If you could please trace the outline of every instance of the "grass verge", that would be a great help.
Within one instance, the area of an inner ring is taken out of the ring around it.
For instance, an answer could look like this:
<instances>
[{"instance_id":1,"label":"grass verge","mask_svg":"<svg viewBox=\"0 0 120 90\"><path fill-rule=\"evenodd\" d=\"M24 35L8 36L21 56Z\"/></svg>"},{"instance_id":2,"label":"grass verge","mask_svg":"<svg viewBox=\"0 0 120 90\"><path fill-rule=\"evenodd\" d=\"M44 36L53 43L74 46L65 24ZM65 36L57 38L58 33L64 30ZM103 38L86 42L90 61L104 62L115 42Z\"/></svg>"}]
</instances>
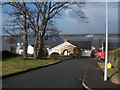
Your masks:
<instances>
[{"instance_id":1,"label":"grass verge","mask_svg":"<svg viewBox=\"0 0 120 90\"><path fill-rule=\"evenodd\" d=\"M45 66L59 62L61 61L59 60L32 60L34 59L26 60L21 60L21 58L19 57L13 57L15 58L10 58L1 62L0 60L0 63L2 63L2 71L0 73L1 76L4 76L16 73L29 70L33 68L37 68L40 67Z\"/></svg>"},{"instance_id":2,"label":"grass verge","mask_svg":"<svg viewBox=\"0 0 120 90\"><path fill-rule=\"evenodd\" d=\"M116 69L118 68L111 67L113 68L108 69L108 78L112 83L120 85L120 79L119 74L120 76L120 70ZM98 64L104 73L104 62L98 62Z\"/></svg>"}]
</instances>

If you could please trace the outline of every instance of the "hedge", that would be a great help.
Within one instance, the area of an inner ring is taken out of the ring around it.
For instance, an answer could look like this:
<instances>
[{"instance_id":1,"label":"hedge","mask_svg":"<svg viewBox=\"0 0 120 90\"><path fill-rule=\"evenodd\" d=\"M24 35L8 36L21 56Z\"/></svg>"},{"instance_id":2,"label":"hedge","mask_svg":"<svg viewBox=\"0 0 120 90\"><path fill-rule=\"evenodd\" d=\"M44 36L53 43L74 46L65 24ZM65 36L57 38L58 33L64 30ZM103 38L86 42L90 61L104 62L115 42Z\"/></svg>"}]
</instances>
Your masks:
<instances>
[{"instance_id":1,"label":"hedge","mask_svg":"<svg viewBox=\"0 0 120 90\"><path fill-rule=\"evenodd\" d=\"M2 56L2 60L6 59L7 58L15 57L19 55L16 54L11 52L5 50L5 51L0 52L0 56Z\"/></svg>"},{"instance_id":2,"label":"hedge","mask_svg":"<svg viewBox=\"0 0 120 90\"><path fill-rule=\"evenodd\" d=\"M113 66L120 69L120 50L119 49L115 49L114 51L109 52L109 62L112 63Z\"/></svg>"}]
</instances>

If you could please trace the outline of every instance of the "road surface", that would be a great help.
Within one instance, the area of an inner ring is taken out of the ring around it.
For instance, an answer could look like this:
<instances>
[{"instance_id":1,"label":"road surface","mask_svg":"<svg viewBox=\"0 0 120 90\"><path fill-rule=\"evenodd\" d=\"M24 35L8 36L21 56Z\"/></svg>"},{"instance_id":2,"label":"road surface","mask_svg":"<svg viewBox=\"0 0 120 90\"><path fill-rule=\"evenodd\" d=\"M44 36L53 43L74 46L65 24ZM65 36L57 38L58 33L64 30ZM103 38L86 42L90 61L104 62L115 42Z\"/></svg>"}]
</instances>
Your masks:
<instances>
[{"instance_id":1,"label":"road surface","mask_svg":"<svg viewBox=\"0 0 120 90\"><path fill-rule=\"evenodd\" d=\"M3 87L1 88L85 88L82 85L82 79L83 79L86 68L89 61L90 60L92 59L89 58L82 58L78 59L74 59L66 60L61 63L54 65L46 67L31 71L21 74L10 77L3 79L2 83Z\"/></svg>"}]
</instances>

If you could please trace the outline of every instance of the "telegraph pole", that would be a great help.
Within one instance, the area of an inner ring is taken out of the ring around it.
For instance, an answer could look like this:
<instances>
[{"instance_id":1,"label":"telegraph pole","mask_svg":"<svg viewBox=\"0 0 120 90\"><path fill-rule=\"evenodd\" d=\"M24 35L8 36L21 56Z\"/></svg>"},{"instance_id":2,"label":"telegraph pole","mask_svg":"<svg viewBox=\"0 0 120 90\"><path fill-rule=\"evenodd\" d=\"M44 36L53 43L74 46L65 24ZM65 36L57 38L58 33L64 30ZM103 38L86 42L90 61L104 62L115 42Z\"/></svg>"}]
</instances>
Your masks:
<instances>
[{"instance_id":1,"label":"telegraph pole","mask_svg":"<svg viewBox=\"0 0 120 90\"><path fill-rule=\"evenodd\" d=\"M107 81L107 69L108 57L108 5L107 0L106 1L106 41L105 54L105 63L104 76L104 81Z\"/></svg>"}]
</instances>

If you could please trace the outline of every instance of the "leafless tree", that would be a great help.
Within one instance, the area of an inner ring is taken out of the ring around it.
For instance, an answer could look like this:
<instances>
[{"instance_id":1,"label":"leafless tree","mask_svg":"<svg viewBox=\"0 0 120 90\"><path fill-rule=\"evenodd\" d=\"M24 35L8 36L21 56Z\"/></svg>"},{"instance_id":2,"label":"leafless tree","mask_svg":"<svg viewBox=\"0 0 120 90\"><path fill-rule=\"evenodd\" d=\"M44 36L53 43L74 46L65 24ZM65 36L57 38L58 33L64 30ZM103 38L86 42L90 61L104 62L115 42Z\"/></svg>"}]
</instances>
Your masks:
<instances>
[{"instance_id":1,"label":"leafless tree","mask_svg":"<svg viewBox=\"0 0 120 90\"><path fill-rule=\"evenodd\" d=\"M84 4L84 2L79 3L79 5L77 2L77 4L73 2L72 3L66 2L52 2L52 0L47 0L47 2L43 1L44 2L34 3L33 3L35 6L37 10L36 21L36 26L34 26L32 27L36 29L34 29L36 33L35 35L36 39L35 39L34 49L36 49L36 48L35 46L38 45L38 49L37 47L38 52L34 52L36 53L35 54L37 53L37 58L42 58L43 46L44 40L47 30L47 26L50 20L54 18L58 13L64 9L69 9L73 10L71 6L73 5L77 5L77 6L81 7L80 5ZM84 17L83 16L83 12L81 15L82 18L86 18ZM40 37L40 38L38 37L39 35ZM51 29L54 30L56 29ZM80 17L80 14L79 15Z\"/></svg>"},{"instance_id":2,"label":"leafless tree","mask_svg":"<svg viewBox=\"0 0 120 90\"><path fill-rule=\"evenodd\" d=\"M42 58L43 54L42 56L44 44L44 40L46 37L50 37L57 36L59 32L58 33L55 27L56 26L50 27L50 20L51 20L63 10L66 9L70 9L80 16L80 17L85 19L84 14L81 10L81 12L77 12L73 9L72 8L73 5L76 5L81 8L84 3L84 2L77 3L73 2L69 3L71 2L54 2L51 0L43 0L45 1L37 2L32 2L31 1L30 6L26 5L26 3L24 2L15 2L7 3L10 5L14 7L17 11L17 13L15 13L16 17L18 15L21 19L22 17L22 29L23 39L24 51L23 58L26 59L27 59L27 30L26 26L27 28L27 20L29 20L29 25L34 32L34 40L35 38L34 47L34 56L37 60L38 59ZM14 13L13 11L12 14L14 14Z\"/></svg>"},{"instance_id":3,"label":"leafless tree","mask_svg":"<svg viewBox=\"0 0 120 90\"><path fill-rule=\"evenodd\" d=\"M55 24L56 22L52 20L50 20L47 25L46 30L45 37L44 38L45 40L49 40L56 39L56 41L59 37L59 35L61 31L59 31Z\"/></svg>"},{"instance_id":4,"label":"leafless tree","mask_svg":"<svg viewBox=\"0 0 120 90\"><path fill-rule=\"evenodd\" d=\"M41 35L40 31L41 33L40 29L41 31L41 19L40 18L41 14L42 13L38 12L38 8L37 10L31 10L28 15L30 17L28 17L31 29L33 30L33 35L34 33L33 37L34 35L34 57L35 59L39 59L39 55L40 45L39 41L40 42ZM43 33L45 33L43 37L42 35L43 40L47 40L52 38L55 37L53 38L58 37L59 32L56 26L55 25L54 23L53 25L53 20L49 20L51 21L48 21L45 28L44 27L45 31L44 29L45 32ZM32 3L36 6L37 6L38 3ZM42 49L45 49L43 48L44 46L43 46ZM44 45L44 43L42 44Z\"/></svg>"},{"instance_id":5,"label":"leafless tree","mask_svg":"<svg viewBox=\"0 0 120 90\"><path fill-rule=\"evenodd\" d=\"M9 14L10 15L17 19L18 20L22 21L21 25L22 23L21 27L20 25L20 21L19 23L15 23L18 25L22 28L23 43L23 51L24 49L23 55L23 59L26 60L27 60L28 56L27 58L27 48L28 44L27 39L27 28L26 30L27 26L27 22L26 24L27 18L27 10L28 12L26 4L23 0L23 2L9 2L2 4L5 5L10 5L15 8L14 9L14 10L10 12L8 12ZM16 29L14 26L13 32L14 30L15 29ZM8 30L4 28L6 31L8 31ZM7 32L8 33L10 34L10 32Z\"/></svg>"}]
</instances>

